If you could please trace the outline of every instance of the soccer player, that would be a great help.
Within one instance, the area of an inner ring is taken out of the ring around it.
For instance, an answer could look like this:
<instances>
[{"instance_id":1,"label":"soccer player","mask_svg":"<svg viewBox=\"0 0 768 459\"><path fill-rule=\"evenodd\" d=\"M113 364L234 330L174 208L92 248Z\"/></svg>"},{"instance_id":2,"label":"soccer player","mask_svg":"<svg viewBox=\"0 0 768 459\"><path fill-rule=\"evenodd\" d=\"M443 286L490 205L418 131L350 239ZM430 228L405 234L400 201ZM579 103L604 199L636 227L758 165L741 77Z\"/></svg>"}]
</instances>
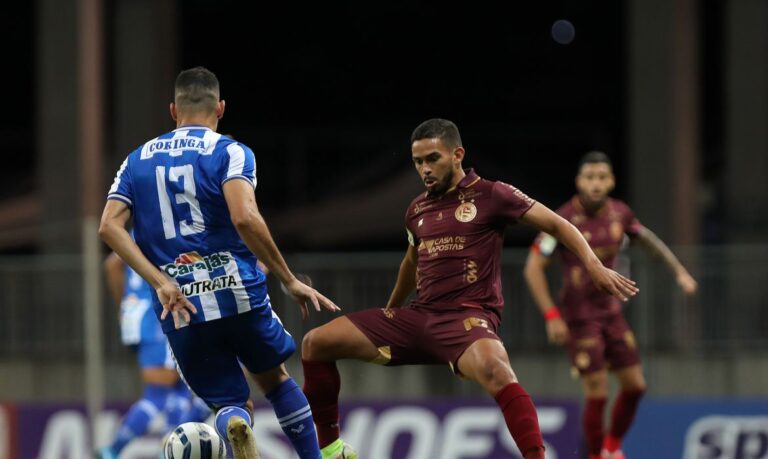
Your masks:
<instances>
[{"instance_id":1,"label":"soccer player","mask_svg":"<svg viewBox=\"0 0 768 459\"><path fill-rule=\"evenodd\" d=\"M111 444L101 449L96 456L102 459L110 459L118 457L121 451L131 440L144 434L155 415L164 413L168 429L172 429L185 422L203 422L210 414L210 409L198 397L193 397L189 390L179 377L164 334L152 309L152 289L137 273L123 263L115 253L111 253L106 259L104 265L108 289L115 301L120 307L120 325L122 342L136 352L140 368L143 387L142 397L129 408Z\"/></svg>"},{"instance_id":2,"label":"soccer player","mask_svg":"<svg viewBox=\"0 0 768 459\"><path fill-rule=\"evenodd\" d=\"M336 312L338 307L314 289L298 281L284 261L258 209L255 198L256 174L254 153L248 147L216 132L219 119L224 115L225 101L221 101L217 76L205 68L197 67L180 72L175 83L175 97L169 108L178 128L151 140L130 153L121 166L109 192L100 227L101 238L154 288L153 304L184 380L217 413L215 425L221 436L229 440L235 459L258 457L251 427L249 388L239 363L243 364L271 404L282 427L300 458L320 458L311 411L304 394L287 372L283 363L295 350L296 344L271 308L264 273L256 267L258 257L281 282L299 304L304 318L310 305ZM132 217L135 243L124 226Z\"/></svg>"},{"instance_id":3,"label":"soccer player","mask_svg":"<svg viewBox=\"0 0 768 459\"><path fill-rule=\"evenodd\" d=\"M548 338L554 344L567 346L573 368L580 374L586 399L583 423L589 458L620 459L624 457L620 449L622 439L632 423L638 404L646 388L634 336L623 316L620 305L615 299L596 288L587 278L588 269L580 258L568 247L559 246L556 239L545 230L536 239L529 254L524 273L529 288L545 319ZM605 266L613 267L626 235L662 259L675 274L679 285L686 294L694 294L697 288L696 282L664 243L652 232L640 224L629 207L624 203L608 196L615 184L610 158L602 152L590 152L580 160L576 182L578 194L558 209L557 213L570 222L582 233ZM561 263L563 284L558 308L550 295L545 270L552 256L557 250ZM620 385L620 392L614 406L608 435L604 436L603 419L608 392L608 367L614 372Z\"/></svg>"},{"instance_id":4,"label":"soccer player","mask_svg":"<svg viewBox=\"0 0 768 459\"><path fill-rule=\"evenodd\" d=\"M498 403L510 433L526 459L545 457L543 442L534 405L511 368L507 352L497 333L503 304L500 262L505 226L519 221L555 235L576 253L588 268L587 273L599 288L624 300L638 291L633 282L602 265L577 229L564 219L511 185L481 178L471 169L461 168L465 153L457 126L448 120L431 119L419 125L411 135L412 162L427 190L411 202L406 211L405 222L409 244L386 308L351 313L310 331L304 338L302 346L306 393L314 414L324 458L356 457L339 437L338 399L340 379L335 360L354 359L383 365L446 364L457 374L480 384ZM406 300L415 289L415 299L406 305Z\"/></svg>"}]
</instances>

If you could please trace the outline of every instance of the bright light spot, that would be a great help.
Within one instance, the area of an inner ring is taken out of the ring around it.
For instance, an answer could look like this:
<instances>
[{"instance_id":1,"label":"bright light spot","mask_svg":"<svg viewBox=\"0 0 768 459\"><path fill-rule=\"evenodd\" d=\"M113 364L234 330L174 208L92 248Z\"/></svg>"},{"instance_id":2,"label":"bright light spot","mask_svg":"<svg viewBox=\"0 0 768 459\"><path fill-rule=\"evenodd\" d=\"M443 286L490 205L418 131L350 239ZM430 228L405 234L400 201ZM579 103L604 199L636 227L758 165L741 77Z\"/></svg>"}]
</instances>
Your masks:
<instances>
[{"instance_id":1,"label":"bright light spot","mask_svg":"<svg viewBox=\"0 0 768 459\"><path fill-rule=\"evenodd\" d=\"M561 19L554 22L552 26L551 31L552 37L555 42L565 45L570 44L574 40L575 36L575 29L573 25L569 20Z\"/></svg>"}]
</instances>

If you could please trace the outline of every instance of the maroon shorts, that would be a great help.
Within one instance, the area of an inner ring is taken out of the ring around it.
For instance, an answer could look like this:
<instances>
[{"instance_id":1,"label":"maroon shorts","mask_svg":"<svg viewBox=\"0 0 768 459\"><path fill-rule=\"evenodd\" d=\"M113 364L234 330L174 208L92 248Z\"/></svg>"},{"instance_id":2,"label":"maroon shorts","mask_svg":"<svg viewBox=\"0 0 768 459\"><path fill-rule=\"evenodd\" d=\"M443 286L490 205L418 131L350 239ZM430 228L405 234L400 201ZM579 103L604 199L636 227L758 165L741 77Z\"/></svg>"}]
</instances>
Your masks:
<instances>
[{"instance_id":1,"label":"maroon shorts","mask_svg":"<svg viewBox=\"0 0 768 459\"><path fill-rule=\"evenodd\" d=\"M610 369L616 370L639 364L640 360L634 335L622 314L618 313L595 319L574 321L568 322L570 337L568 349L573 368L581 374L586 374L606 368L606 363Z\"/></svg>"},{"instance_id":2,"label":"maroon shorts","mask_svg":"<svg viewBox=\"0 0 768 459\"><path fill-rule=\"evenodd\" d=\"M458 359L471 344L482 338L489 338L501 341L496 333L499 323L499 318L495 313L479 309L471 309L438 311L412 307L389 309L372 309L351 313L346 316L379 349L379 357L373 362L385 365L449 364L456 373L456 364Z\"/></svg>"}]
</instances>

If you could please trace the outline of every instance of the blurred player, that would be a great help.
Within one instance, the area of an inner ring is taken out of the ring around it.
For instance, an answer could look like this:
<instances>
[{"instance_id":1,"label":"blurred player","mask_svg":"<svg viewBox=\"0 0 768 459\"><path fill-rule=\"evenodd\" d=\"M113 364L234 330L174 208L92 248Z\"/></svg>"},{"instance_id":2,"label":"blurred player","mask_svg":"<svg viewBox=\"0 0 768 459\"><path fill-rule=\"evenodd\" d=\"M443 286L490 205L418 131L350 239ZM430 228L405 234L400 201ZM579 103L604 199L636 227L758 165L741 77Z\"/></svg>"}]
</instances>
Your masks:
<instances>
[{"instance_id":1,"label":"blurred player","mask_svg":"<svg viewBox=\"0 0 768 459\"><path fill-rule=\"evenodd\" d=\"M152 289L137 273L123 263L115 253L111 253L107 258L104 265L108 288L111 295L120 308L120 322L122 343L129 346L137 353L143 387L142 398L132 405L124 417L112 443L99 451L98 458L109 459L118 457L122 449L132 440L143 435L147 430L152 419L159 413L164 413L168 431L185 422L203 422L210 414L210 409L198 397L193 397L186 385L179 378L166 338L152 309Z\"/></svg>"},{"instance_id":2,"label":"blurred player","mask_svg":"<svg viewBox=\"0 0 768 459\"><path fill-rule=\"evenodd\" d=\"M583 262L571 251L558 245L557 240L548 234L542 232L536 240L528 257L525 269L525 277L534 298L544 316L549 340L558 345L567 344L572 365L580 373L586 398L583 426L590 458L601 458L619 459L624 457L620 449L622 439L632 423L638 403L646 388L634 336L623 316L620 305L615 299L598 289L587 279ZM576 180L578 194L558 209L557 213L577 227L605 266L612 268L626 235L660 257L676 275L678 283L686 294L694 294L698 285L665 244L652 232L640 224L626 203L607 197L615 185L610 159L602 152L590 152L581 159ZM560 295L561 313L550 295L545 270L557 248L559 253L563 272L563 288ZM603 419L608 391L607 367L613 370L619 382L621 390L614 405L609 433L604 438Z\"/></svg>"},{"instance_id":3,"label":"blurred player","mask_svg":"<svg viewBox=\"0 0 768 459\"><path fill-rule=\"evenodd\" d=\"M412 161L427 190L415 198L406 210L405 221L409 244L397 280L386 307L348 314L309 332L303 340L304 389L314 413L324 458L349 457L343 451L346 446L339 437L338 399L340 379L335 360L350 358L383 365L448 364L455 373L478 383L497 401L511 434L525 458L544 458L544 449L535 408L528 394L517 381L504 346L497 334L503 304L500 262L505 226L519 221L556 235L590 267L588 274L599 287L623 299L637 291L632 282L602 265L580 233L570 223L509 184L482 179L471 169L461 169L465 153L457 127L448 120L432 119L420 124L411 135ZM406 300L415 289L417 297L406 306Z\"/></svg>"},{"instance_id":4,"label":"blurred player","mask_svg":"<svg viewBox=\"0 0 768 459\"><path fill-rule=\"evenodd\" d=\"M214 74L201 66L180 72L176 80L174 101L169 108L178 128L149 141L131 153L119 169L102 216L100 233L105 242L155 289L154 308L169 342L181 374L192 390L216 411L216 429L230 442L236 459L258 457L252 432L249 388L239 362L248 370L273 407L281 426L301 458L320 458L311 410L303 393L286 371L283 363L295 350L295 343L272 310L266 288L266 275L256 267L257 257L279 279L301 307L303 317L308 314L308 305L333 311L339 310L332 302L294 277L278 250L257 207L254 192L256 182L254 154L248 147L215 132L226 105L219 97L219 82ZM136 243L124 228L132 216Z\"/></svg>"}]
</instances>

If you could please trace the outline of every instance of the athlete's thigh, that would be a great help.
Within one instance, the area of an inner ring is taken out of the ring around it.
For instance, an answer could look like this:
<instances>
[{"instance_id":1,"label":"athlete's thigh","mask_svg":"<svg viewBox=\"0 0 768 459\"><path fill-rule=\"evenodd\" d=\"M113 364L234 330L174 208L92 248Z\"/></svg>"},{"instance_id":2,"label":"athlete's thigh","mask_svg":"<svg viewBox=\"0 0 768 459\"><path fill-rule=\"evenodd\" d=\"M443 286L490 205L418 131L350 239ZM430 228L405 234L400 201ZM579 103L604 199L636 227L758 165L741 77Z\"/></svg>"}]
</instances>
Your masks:
<instances>
[{"instance_id":1,"label":"athlete's thigh","mask_svg":"<svg viewBox=\"0 0 768 459\"><path fill-rule=\"evenodd\" d=\"M405 308L379 309L370 309L348 314L347 318L355 327L361 331L376 348L376 356L369 360L373 363L393 366L397 365L434 364L441 363L440 359L429 347L426 325L428 318L428 313L420 309L407 307Z\"/></svg>"},{"instance_id":2,"label":"athlete's thigh","mask_svg":"<svg viewBox=\"0 0 768 459\"><path fill-rule=\"evenodd\" d=\"M602 330L602 324L600 320L587 319L589 320L572 321L568 323L570 338L567 345L569 356L573 370L583 375L599 371L604 369L606 365L605 354L605 342Z\"/></svg>"},{"instance_id":3,"label":"athlete's thigh","mask_svg":"<svg viewBox=\"0 0 768 459\"><path fill-rule=\"evenodd\" d=\"M214 409L224 406L245 406L250 394L250 390L235 353L227 339L221 323L222 319L193 325L169 332L168 339L180 374L192 391Z\"/></svg>"},{"instance_id":4,"label":"athlete's thigh","mask_svg":"<svg viewBox=\"0 0 768 459\"><path fill-rule=\"evenodd\" d=\"M344 359L355 359L365 361L371 361L379 357L379 348L346 316L342 316L312 330L305 335L302 344L302 358L311 361L332 361Z\"/></svg>"},{"instance_id":5,"label":"athlete's thigh","mask_svg":"<svg viewBox=\"0 0 768 459\"><path fill-rule=\"evenodd\" d=\"M619 313L606 318L603 326L606 345L605 356L612 370L616 370L636 366L640 364L640 358L634 334L622 314Z\"/></svg>"},{"instance_id":6,"label":"athlete's thigh","mask_svg":"<svg viewBox=\"0 0 768 459\"><path fill-rule=\"evenodd\" d=\"M426 342L430 352L438 356L441 362L449 364L455 372L458 368L458 362L465 352L478 341L488 339L502 343L497 334L499 319L497 315L491 312L479 309L467 309L462 310L430 311L427 324L427 331L429 338ZM503 353L506 357L506 352L502 346Z\"/></svg>"}]
</instances>

